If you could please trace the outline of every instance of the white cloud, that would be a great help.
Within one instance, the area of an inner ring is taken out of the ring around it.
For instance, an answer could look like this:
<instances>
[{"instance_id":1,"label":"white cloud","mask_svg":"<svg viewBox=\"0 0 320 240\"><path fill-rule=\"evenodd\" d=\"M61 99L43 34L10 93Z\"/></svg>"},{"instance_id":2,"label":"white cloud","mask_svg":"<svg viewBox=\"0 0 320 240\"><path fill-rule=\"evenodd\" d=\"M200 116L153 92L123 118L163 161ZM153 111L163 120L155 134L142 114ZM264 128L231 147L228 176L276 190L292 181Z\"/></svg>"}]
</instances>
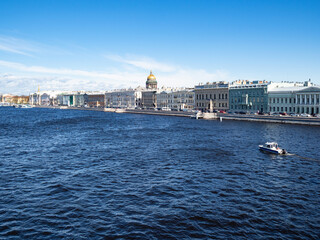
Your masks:
<instances>
[{"instance_id":1,"label":"white cloud","mask_svg":"<svg viewBox=\"0 0 320 240\"><path fill-rule=\"evenodd\" d=\"M125 57L118 55L104 55L107 59L125 64L132 67L137 68L131 71L139 71L138 69L149 70L154 70L153 72L156 76L158 80L158 85L162 86L183 87L183 86L192 87L200 82L226 81L230 80L229 73L224 70L216 70L212 72L202 69L196 69L184 67L178 65L165 63L160 62L148 57L131 55L126 55Z\"/></svg>"},{"instance_id":2,"label":"white cloud","mask_svg":"<svg viewBox=\"0 0 320 240\"><path fill-rule=\"evenodd\" d=\"M131 65L136 67L139 68L147 70L157 70L163 72L174 72L177 68L173 65L168 64L159 62L151 58L142 56L128 55L124 57L117 55L103 55L108 59L114 61Z\"/></svg>"},{"instance_id":3,"label":"white cloud","mask_svg":"<svg viewBox=\"0 0 320 240\"><path fill-rule=\"evenodd\" d=\"M18 74L4 74L0 76L0 93L10 93L14 94L25 95L37 91L39 85L41 90L45 91L60 90L66 91L73 90L104 91L108 89L121 88L126 87L120 83L112 83L99 79L92 80L75 77L49 76L22 75Z\"/></svg>"},{"instance_id":4,"label":"white cloud","mask_svg":"<svg viewBox=\"0 0 320 240\"><path fill-rule=\"evenodd\" d=\"M42 66L29 66L19 63L0 60L0 65L8 72L14 71L15 73L6 74L0 75L0 93L6 93L25 94L36 91L38 84L44 90L95 90L102 91L130 87L134 87L139 85L139 79L144 79L144 75L140 73L133 73L125 71L114 71L110 73L63 68L61 69L44 67ZM8 71L9 68L12 71Z\"/></svg>"},{"instance_id":5,"label":"white cloud","mask_svg":"<svg viewBox=\"0 0 320 240\"><path fill-rule=\"evenodd\" d=\"M0 36L0 51L4 51L21 55L32 56L32 53L40 51L38 49L38 48L33 45L35 44L31 44L31 43L24 40L12 37L6 36Z\"/></svg>"},{"instance_id":6,"label":"white cloud","mask_svg":"<svg viewBox=\"0 0 320 240\"><path fill-rule=\"evenodd\" d=\"M0 92L4 93L11 92L9 93L25 94L36 91L38 85L44 90L96 90L100 91L131 87L144 86L150 69L154 70L153 72L157 79L159 87L163 86L176 87L192 87L201 82L226 81L230 79L228 72L221 70L217 70L209 72L203 69L196 69L163 63L147 57L123 57L116 55L110 56L109 54L108 59L122 63L112 70L102 72L81 70L77 69L61 68L53 68L41 66L30 66L20 63L0 60L0 70L11 73L0 75Z\"/></svg>"},{"instance_id":7,"label":"white cloud","mask_svg":"<svg viewBox=\"0 0 320 240\"><path fill-rule=\"evenodd\" d=\"M9 68L14 69L20 71L28 72L43 73L61 75L67 75L78 76L87 77L108 78L112 78L116 79L120 77L117 75L104 73L94 72L79 70L60 68L62 69L60 69L43 67L41 66L27 66L23 64L14 62L4 61L0 60L0 65Z\"/></svg>"}]
</instances>

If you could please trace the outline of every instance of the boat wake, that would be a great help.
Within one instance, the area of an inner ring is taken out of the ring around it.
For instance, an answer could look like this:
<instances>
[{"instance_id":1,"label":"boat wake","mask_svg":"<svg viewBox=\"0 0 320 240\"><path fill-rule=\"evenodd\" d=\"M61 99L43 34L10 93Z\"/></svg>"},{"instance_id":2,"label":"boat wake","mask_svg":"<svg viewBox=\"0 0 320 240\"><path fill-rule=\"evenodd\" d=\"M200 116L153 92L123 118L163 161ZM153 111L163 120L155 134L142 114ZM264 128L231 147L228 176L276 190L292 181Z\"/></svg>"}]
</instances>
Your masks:
<instances>
[{"instance_id":1,"label":"boat wake","mask_svg":"<svg viewBox=\"0 0 320 240\"><path fill-rule=\"evenodd\" d=\"M288 153L284 155L289 156L295 156L300 158L304 160L313 161L320 162L320 160L318 159L307 157L301 156L297 154L292 153Z\"/></svg>"}]
</instances>

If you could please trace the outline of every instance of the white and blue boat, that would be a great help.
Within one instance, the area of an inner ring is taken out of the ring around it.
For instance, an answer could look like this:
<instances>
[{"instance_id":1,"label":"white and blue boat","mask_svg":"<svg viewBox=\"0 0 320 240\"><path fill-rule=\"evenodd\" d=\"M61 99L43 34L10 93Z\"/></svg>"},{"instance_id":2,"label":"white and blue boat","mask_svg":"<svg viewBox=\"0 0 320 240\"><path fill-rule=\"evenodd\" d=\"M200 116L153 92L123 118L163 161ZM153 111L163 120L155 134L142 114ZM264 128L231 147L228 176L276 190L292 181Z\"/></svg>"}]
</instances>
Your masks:
<instances>
[{"instance_id":1,"label":"white and blue boat","mask_svg":"<svg viewBox=\"0 0 320 240\"><path fill-rule=\"evenodd\" d=\"M268 142L263 145L259 145L259 150L263 151L264 152L275 154L285 154L288 152L284 149L279 148L278 144L275 142Z\"/></svg>"}]
</instances>

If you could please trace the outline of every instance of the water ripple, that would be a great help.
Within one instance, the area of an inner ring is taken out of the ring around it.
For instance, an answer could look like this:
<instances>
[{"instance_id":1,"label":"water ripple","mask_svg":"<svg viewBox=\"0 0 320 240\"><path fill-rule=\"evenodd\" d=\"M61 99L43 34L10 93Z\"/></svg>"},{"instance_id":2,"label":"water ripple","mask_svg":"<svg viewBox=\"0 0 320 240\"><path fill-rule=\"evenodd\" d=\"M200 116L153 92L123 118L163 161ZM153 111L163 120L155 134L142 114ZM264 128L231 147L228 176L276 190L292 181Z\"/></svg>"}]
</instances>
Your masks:
<instances>
[{"instance_id":1,"label":"water ripple","mask_svg":"<svg viewBox=\"0 0 320 240\"><path fill-rule=\"evenodd\" d=\"M0 239L318 239L320 235L320 215L318 208L320 201L319 162L309 159L320 159L319 152L312 139L318 139L320 128L313 127L245 122L233 122L199 121L183 118L119 114L98 112L43 109L31 109L27 111L19 109L0 108ZM263 154L257 151L257 145L267 141L277 141L285 148L297 154L289 156L275 156Z\"/></svg>"}]
</instances>

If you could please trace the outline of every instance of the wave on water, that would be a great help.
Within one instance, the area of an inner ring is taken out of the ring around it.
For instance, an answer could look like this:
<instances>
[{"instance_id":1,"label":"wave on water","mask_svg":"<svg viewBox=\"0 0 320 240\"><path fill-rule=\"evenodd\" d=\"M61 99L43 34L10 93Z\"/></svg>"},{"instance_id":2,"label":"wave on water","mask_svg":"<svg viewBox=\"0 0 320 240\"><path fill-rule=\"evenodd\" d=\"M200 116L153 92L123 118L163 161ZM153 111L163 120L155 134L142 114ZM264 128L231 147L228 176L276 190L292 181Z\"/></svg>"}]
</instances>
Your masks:
<instances>
[{"instance_id":1,"label":"wave on water","mask_svg":"<svg viewBox=\"0 0 320 240\"><path fill-rule=\"evenodd\" d=\"M320 134L320 128L314 128L308 132L308 138L303 138L308 130L305 126L278 125L270 136L273 125L247 122L192 121L186 118L105 113L101 112L35 109L28 109L28 115L16 109L0 110L0 124L1 128L0 145L1 168L0 181L0 239L237 239L318 239L320 217L319 206L320 166L318 149L310 139L316 139ZM257 148L260 143L268 141L270 137L288 149L296 149L297 153L290 153L286 156L273 156L261 153Z\"/></svg>"}]
</instances>

